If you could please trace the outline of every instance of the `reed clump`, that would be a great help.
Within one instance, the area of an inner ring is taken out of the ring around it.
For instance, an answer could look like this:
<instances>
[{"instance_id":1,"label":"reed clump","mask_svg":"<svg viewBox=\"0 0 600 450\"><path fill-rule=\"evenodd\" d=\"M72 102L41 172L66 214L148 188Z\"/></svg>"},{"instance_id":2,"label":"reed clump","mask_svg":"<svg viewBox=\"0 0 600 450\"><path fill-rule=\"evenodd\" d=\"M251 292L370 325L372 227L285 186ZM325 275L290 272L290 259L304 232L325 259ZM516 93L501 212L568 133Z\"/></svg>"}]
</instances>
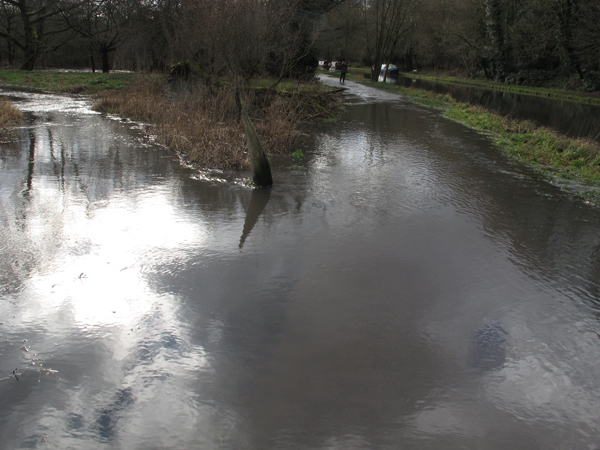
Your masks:
<instances>
[{"instance_id":1,"label":"reed clump","mask_svg":"<svg viewBox=\"0 0 600 450\"><path fill-rule=\"evenodd\" d=\"M146 130L160 143L179 152L188 161L201 167L216 168L245 168L249 166L245 135L240 120L240 106L236 101L236 92L240 92L244 108L248 111L255 124L264 149L271 155L288 154L302 134L302 123L332 116L341 101L327 88L318 84L287 84L273 90L260 85L220 82L215 83L204 80L189 82L176 79L168 83L162 77L144 77L120 91L102 93L96 104L97 110L146 123Z\"/></svg>"},{"instance_id":2,"label":"reed clump","mask_svg":"<svg viewBox=\"0 0 600 450\"><path fill-rule=\"evenodd\" d=\"M10 132L11 128L18 126L22 122L23 114L19 110L15 108L9 100L0 100L0 136L4 136Z\"/></svg>"}]
</instances>

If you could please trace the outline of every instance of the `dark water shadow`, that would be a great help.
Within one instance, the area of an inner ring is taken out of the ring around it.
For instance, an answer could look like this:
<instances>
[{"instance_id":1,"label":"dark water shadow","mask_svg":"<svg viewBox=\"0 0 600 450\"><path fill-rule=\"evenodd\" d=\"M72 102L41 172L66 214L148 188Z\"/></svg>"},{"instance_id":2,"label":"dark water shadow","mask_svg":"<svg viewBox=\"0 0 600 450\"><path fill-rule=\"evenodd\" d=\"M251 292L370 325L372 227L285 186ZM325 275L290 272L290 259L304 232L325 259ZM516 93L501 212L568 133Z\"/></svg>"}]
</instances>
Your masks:
<instances>
[{"instance_id":1,"label":"dark water shadow","mask_svg":"<svg viewBox=\"0 0 600 450\"><path fill-rule=\"evenodd\" d=\"M247 210L243 231L240 241L239 248L241 249L256 223L259 217L264 210L269 200L271 193L271 188L261 188L259 189L253 189L250 200L250 204Z\"/></svg>"},{"instance_id":2,"label":"dark water shadow","mask_svg":"<svg viewBox=\"0 0 600 450\"><path fill-rule=\"evenodd\" d=\"M488 370L492 371L501 369L504 366L506 358L506 350L505 345L508 334L500 324L496 323L483 326L476 331L470 352L471 365L482 371Z\"/></svg>"},{"instance_id":3,"label":"dark water shadow","mask_svg":"<svg viewBox=\"0 0 600 450\"><path fill-rule=\"evenodd\" d=\"M97 421L97 427L101 440L110 442L115 436L118 428L118 424L122 416L122 412L132 405L135 401L131 388L119 389L116 394L113 402L105 408L101 410L100 415Z\"/></svg>"}]
</instances>

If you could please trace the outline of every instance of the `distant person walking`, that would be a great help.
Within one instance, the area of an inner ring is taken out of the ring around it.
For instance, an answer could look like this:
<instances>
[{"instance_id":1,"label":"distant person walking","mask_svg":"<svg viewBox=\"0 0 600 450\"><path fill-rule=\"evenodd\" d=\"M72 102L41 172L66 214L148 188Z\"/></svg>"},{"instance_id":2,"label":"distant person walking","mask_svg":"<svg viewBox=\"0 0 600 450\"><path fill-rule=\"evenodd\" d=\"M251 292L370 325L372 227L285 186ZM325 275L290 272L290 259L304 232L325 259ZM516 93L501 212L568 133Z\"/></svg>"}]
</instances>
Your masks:
<instances>
[{"instance_id":1,"label":"distant person walking","mask_svg":"<svg viewBox=\"0 0 600 450\"><path fill-rule=\"evenodd\" d=\"M348 67L345 61L343 62L342 63L340 69L340 83L345 83L345 80L346 74L348 71Z\"/></svg>"}]
</instances>

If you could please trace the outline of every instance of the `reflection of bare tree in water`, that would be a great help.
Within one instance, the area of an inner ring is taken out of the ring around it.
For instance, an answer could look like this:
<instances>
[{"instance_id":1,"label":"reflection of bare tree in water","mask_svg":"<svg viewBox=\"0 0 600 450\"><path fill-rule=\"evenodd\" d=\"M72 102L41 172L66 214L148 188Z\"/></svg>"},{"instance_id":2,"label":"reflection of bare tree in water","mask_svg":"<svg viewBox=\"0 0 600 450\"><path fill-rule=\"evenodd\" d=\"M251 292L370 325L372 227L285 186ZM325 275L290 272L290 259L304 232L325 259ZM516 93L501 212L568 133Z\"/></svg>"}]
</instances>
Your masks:
<instances>
[{"instance_id":1,"label":"reflection of bare tree in water","mask_svg":"<svg viewBox=\"0 0 600 450\"><path fill-rule=\"evenodd\" d=\"M598 280L600 280L600 243L595 248L591 255L590 260L591 262L589 271L590 273L590 280L595 280L590 283L589 291L592 299L594 309L594 313L596 317L600 320L600 285Z\"/></svg>"},{"instance_id":2,"label":"reflection of bare tree in water","mask_svg":"<svg viewBox=\"0 0 600 450\"><path fill-rule=\"evenodd\" d=\"M63 191L65 190L65 168L66 164L65 151L64 147L59 141L60 153L58 159L56 153L55 155L56 147L54 137L51 128L47 129L50 156L53 166L53 170L54 174L59 182L60 190Z\"/></svg>"},{"instance_id":3,"label":"reflection of bare tree in water","mask_svg":"<svg viewBox=\"0 0 600 450\"><path fill-rule=\"evenodd\" d=\"M269 200L271 192L271 188L262 188L258 189L253 189L250 200L250 204L247 211L242 235L240 241L239 248L241 249L256 223L260 215L264 210Z\"/></svg>"},{"instance_id":4,"label":"reflection of bare tree in water","mask_svg":"<svg viewBox=\"0 0 600 450\"><path fill-rule=\"evenodd\" d=\"M35 166L35 149L36 143L35 134L34 130L30 130L30 140L29 149L28 162L27 175L25 183L26 187L23 193L28 200L32 189L32 182Z\"/></svg>"},{"instance_id":5,"label":"reflection of bare tree in water","mask_svg":"<svg viewBox=\"0 0 600 450\"><path fill-rule=\"evenodd\" d=\"M0 232L0 239L8 244L5 248L6 252L1 255L0 262L0 283L6 292L18 291L33 269L35 262L34 254L29 246L24 243L23 236L27 235L29 227L29 217L31 213L32 193L34 189L33 180L35 169L36 143L35 130L30 130L28 135L24 135L24 141L21 149L24 158L26 154L27 161L20 156L16 162L23 178L14 185L15 189L14 193L10 196L10 200L15 202L12 211L13 217L0 215L0 221L2 225L2 232Z\"/></svg>"}]
</instances>

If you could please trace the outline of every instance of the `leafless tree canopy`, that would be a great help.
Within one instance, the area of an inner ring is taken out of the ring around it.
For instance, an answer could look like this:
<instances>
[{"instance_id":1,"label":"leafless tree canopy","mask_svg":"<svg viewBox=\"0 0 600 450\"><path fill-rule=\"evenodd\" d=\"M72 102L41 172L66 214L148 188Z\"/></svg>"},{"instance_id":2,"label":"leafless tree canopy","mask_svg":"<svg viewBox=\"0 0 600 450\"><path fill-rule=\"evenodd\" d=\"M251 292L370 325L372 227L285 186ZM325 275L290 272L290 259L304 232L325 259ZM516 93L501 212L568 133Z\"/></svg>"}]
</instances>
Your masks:
<instances>
[{"instance_id":1,"label":"leafless tree canopy","mask_svg":"<svg viewBox=\"0 0 600 450\"><path fill-rule=\"evenodd\" d=\"M300 74L309 66L314 66L315 23L320 15L330 10L343 0L60 0L0 0L0 54L5 65L19 64L23 69L32 69L39 66L96 66L95 61L99 58L103 71L109 71L112 65L130 69L147 70L165 69L178 62L187 61L209 73L234 72L244 77L268 73L272 75Z\"/></svg>"},{"instance_id":2,"label":"leafless tree canopy","mask_svg":"<svg viewBox=\"0 0 600 450\"><path fill-rule=\"evenodd\" d=\"M348 60L353 64L375 67L375 73L385 63L395 63L404 70L427 69L486 76L500 81L535 84L553 77L572 78L588 89L600 89L600 2L596 0L175 0L0 0L0 61L4 66L30 68L51 66L100 68L105 72L114 67L144 71L167 70L174 64L186 61L206 74L234 73L244 78L267 74L277 77L297 76L312 72L317 58Z\"/></svg>"},{"instance_id":3,"label":"leafless tree canopy","mask_svg":"<svg viewBox=\"0 0 600 450\"><path fill-rule=\"evenodd\" d=\"M356 65L375 66L376 72L382 63L395 63L403 70L423 69L450 72L459 72L471 76L480 75L509 83L541 84L553 78L569 79L588 89L600 89L600 5L597 0L347 0L325 15L321 21L318 45L320 57L330 60L347 60Z\"/></svg>"}]
</instances>

